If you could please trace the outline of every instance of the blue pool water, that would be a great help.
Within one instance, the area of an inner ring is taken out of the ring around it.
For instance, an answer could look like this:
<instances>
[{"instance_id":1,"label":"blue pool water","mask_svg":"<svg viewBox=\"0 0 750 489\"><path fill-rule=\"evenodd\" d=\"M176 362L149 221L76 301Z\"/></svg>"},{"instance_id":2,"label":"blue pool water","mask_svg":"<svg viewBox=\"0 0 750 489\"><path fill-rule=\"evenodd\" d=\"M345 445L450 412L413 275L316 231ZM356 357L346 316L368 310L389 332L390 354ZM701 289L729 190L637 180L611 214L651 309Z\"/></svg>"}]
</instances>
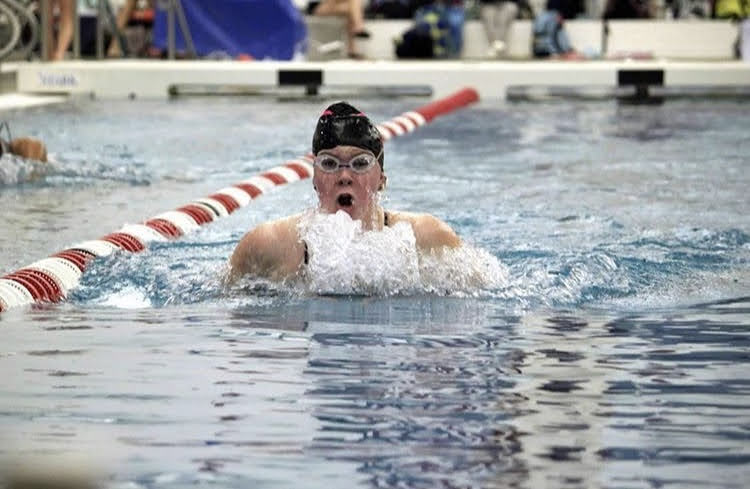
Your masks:
<instances>
[{"instance_id":1,"label":"blue pool water","mask_svg":"<svg viewBox=\"0 0 750 489\"><path fill-rule=\"evenodd\" d=\"M48 473L66 475L72 465L116 488L241 487L471 487L742 488L750 478L750 217L747 134L750 104L742 99L667 100L662 106L624 106L612 101L485 102L386 143L387 208L431 212L449 223L468 242L470 266L484 266L492 284L471 289L449 282L462 272L460 266L436 288L385 289L375 296L318 296L303 289L248 282L230 288L221 284L227 258L243 233L262 221L305 210L315 204L309 180L267 194L240 211L175 242L153 245L145 253L97 259L67 303L6 311L0 317L0 475L15 474L29 460ZM15 183L27 168L17 161L0 185L0 272L6 273L86 239L92 239L185 204L306 152L316 116L328 101L249 98L197 98L158 102L80 101L6 114L14 133L43 137L57 161L40 182ZM379 122L426 103L419 98L351 99ZM361 254L342 259L341 267L384 267Z\"/></svg>"}]
</instances>

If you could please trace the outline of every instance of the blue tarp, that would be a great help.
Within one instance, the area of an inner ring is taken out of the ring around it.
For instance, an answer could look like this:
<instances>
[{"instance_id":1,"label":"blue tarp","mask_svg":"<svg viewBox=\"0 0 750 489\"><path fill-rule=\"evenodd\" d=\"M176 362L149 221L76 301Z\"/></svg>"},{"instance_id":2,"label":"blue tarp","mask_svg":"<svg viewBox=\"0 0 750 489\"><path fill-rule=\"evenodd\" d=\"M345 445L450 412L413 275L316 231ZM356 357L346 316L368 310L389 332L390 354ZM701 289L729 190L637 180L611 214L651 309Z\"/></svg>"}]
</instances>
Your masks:
<instances>
[{"instance_id":1,"label":"blue tarp","mask_svg":"<svg viewBox=\"0 0 750 489\"><path fill-rule=\"evenodd\" d=\"M196 51L199 56L206 56L221 53L234 57L243 54L249 55L256 59L266 59L287 60L292 59L296 52L303 52L306 35L306 29L303 16L290 0L181 0ZM153 46L167 50L167 14L165 10L157 9L155 18L153 32ZM185 44L179 26L179 22L175 22L176 50L185 51Z\"/></svg>"}]
</instances>

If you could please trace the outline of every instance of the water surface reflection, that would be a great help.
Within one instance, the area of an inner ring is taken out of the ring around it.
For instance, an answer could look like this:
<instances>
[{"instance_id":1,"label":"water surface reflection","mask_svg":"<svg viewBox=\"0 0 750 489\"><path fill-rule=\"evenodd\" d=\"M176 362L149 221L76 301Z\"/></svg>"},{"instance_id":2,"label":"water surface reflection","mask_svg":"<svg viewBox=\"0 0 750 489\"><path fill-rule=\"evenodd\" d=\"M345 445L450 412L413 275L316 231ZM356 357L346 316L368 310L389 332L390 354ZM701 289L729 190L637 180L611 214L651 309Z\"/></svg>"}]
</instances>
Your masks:
<instances>
[{"instance_id":1,"label":"water surface reflection","mask_svg":"<svg viewBox=\"0 0 750 489\"><path fill-rule=\"evenodd\" d=\"M510 315L491 300L430 297L373 299L320 297L268 305L229 308L181 307L177 316L173 310L119 311L64 306L3 315L0 321L4 341L0 349L0 367L5 375L0 391L1 457L52 454L108 455L101 465L111 487L180 487L197 483L213 487L286 487L303 479L308 487L354 486L369 487L741 487L750 475L750 391L746 374L750 358L747 298L680 309L614 317L594 310Z\"/></svg>"}]
</instances>

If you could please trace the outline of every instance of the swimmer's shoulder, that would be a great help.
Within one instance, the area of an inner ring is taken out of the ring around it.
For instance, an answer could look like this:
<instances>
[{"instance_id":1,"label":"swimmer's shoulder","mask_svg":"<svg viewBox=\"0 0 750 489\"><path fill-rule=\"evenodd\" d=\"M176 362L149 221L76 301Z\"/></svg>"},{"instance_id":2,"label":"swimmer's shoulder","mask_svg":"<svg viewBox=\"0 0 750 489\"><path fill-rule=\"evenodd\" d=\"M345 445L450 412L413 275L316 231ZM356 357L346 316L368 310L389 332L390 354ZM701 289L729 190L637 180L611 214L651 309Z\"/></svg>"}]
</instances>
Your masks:
<instances>
[{"instance_id":1,"label":"swimmer's shoulder","mask_svg":"<svg viewBox=\"0 0 750 489\"><path fill-rule=\"evenodd\" d=\"M425 213L418 213L387 210L389 224L391 226L400 222L405 222L410 224L415 235L417 247L422 250L432 250L446 247L455 248L461 246L461 241L458 236L448 224L433 215Z\"/></svg>"},{"instance_id":2,"label":"swimmer's shoulder","mask_svg":"<svg viewBox=\"0 0 750 489\"><path fill-rule=\"evenodd\" d=\"M298 225L302 215L298 214L260 224L244 235L235 249L230 259L231 275L235 277L248 274L274 279L282 279L297 273L304 258L304 244L300 241Z\"/></svg>"}]
</instances>

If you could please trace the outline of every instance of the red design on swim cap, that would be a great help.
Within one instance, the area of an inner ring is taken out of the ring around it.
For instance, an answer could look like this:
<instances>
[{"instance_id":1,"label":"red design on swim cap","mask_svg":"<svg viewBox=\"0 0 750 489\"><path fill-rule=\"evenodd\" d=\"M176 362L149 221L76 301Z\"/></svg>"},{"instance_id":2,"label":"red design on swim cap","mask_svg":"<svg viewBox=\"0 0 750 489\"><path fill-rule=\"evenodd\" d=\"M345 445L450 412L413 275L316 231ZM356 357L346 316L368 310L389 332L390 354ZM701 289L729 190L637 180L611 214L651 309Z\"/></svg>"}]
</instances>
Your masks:
<instances>
[{"instance_id":1,"label":"red design on swim cap","mask_svg":"<svg viewBox=\"0 0 750 489\"><path fill-rule=\"evenodd\" d=\"M321 117L331 115L333 115L333 112L330 110L325 110L321 115Z\"/></svg>"}]
</instances>

